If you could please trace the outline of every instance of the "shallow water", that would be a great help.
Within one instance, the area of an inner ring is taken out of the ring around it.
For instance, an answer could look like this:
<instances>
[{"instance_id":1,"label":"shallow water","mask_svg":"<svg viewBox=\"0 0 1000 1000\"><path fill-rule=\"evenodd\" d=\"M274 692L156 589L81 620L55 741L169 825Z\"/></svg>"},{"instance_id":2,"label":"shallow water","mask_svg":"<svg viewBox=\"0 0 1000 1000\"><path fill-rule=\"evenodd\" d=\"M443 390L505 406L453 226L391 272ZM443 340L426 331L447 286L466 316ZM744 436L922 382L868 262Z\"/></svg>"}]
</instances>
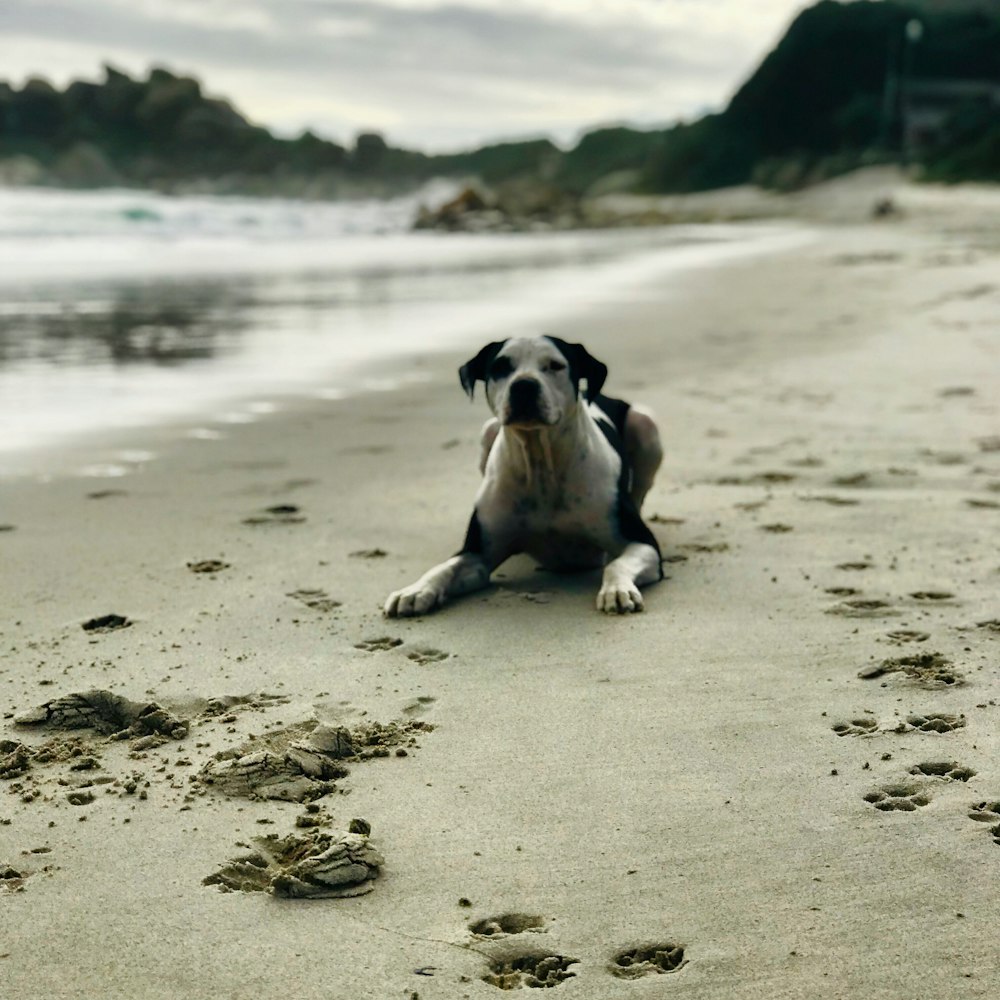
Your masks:
<instances>
[{"instance_id":1,"label":"shallow water","mask_svg":"<svg viewBox=\"0 0 1000 1000\"><path fill-rule=\"evenodd\" d=\"M472 236L408 232L418 197L386 202L320 204L275 200L164 197L144 192L76 192L0 191L0 454L21 451L87 434L203 416L220 423L252 420L268 409L267 396L310 395L330 398L387 387L419 374L410 362L435 350L479 346L484 339L541 331L547 318L594 307L613 288L736 253L754 252L790 235L772 227L705 227Z\"/></svg>"}]
</instances>

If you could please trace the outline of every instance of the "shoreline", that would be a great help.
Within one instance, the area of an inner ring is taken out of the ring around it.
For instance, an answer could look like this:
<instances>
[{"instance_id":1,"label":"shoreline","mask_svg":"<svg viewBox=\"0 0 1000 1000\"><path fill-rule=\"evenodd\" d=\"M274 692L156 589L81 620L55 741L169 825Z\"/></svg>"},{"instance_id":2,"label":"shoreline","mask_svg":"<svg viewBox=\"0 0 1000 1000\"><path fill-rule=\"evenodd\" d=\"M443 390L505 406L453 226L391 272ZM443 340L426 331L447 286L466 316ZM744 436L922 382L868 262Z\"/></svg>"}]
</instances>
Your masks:
<instances>
[{"instance_id":1,"label":"shoreline","mask_svg":"<svg viewBox=\"0 0 1000 1000\"><path fill-rule=\"evenodd\" d=\"M309 311L307 299L317 281L303 274L285 277L287 301L274 306L263 275L250 275L246 280L263 282L252 307L241 303L233 326L246 325L240 347L230 347L220 331L219 358L182 366L111 364L63 368L52 364L30 383L14 374L6 383L8 393L22 392L28 405L7 433L21 438L21 447L0 444L0 476L68 470L62 455L71 454L76 468L107 467L105 471L126 474L138 455L150 456L183 434L209 441L224 437L234 424L249 423L268 413L308 408L310 399L352 398L425 379L440 356L466 344L474 351L481 343L514 332L537 332L548 324L600 312L629 289L640 290L654 280L679 287L688 272L728 260L775 252L816 238L807 228L776 224L710 227L674 227L658 238L647 229L640 244L602 247L595 261L587 262L583 243L574 251L568 237L557 237L556 254L544 236L532 252L550 263L540 271L530 267L533 241L514 236L515 248L506 247L507 239L429 237L435 244L457 244L430 260L442 269L424 295L437 291L438 298L393 301L391 295L377 312L367 314L360 304ZM447 267L469 242L485 244L477 251L480 268L499 268L480 296L451 287L464 278ZM72 400L72 409L50 412L30 409L36 391L53 406L51 381L61 386L60 395ZM421 237L416 237L416 251L392 240L393 254L417 267ZM86 292L99 301L114 294L111 285ZM79 452L99 452L102 456L80 461ZM328 329L324 343L315 338L322 325ZM177 281L179 277L157 272L160 281ZM241 370L236 380L226 375L232 365ZM119 447L108 448L108 439L121 440ZM219 311L225 307L225 296L219 293ZM369 254L378 242L367 241Z\"/></svg>"},{"instance_id":2,"label":"shoreline","mask_svg":"<svg viewBox=\"0 0 1000 1000\"><path fill-rule=\"evenodd\" d=\"M98 762L89 772L39 760L22 776L0 782L3 861L22 872L0 958L11 998L211 996L491 998L490 965L528 952L569 961L557 996L602 999L660 986L699 1000L809 997L989 998L997 976L994 819L974 805L1000 801L1000 674L997 619L1000 396L995 347L997 243L980 208L957 197L944 230L934 217L830 229L812 246L691 271L676 287L622 288L597 311L551 327L609 363L608 392L651 405L662 427L667 457L644 511L663 546L669 580L648 589L644 614L612 619L592 611L595 578L543 575L521 558L501 568L496 586L421 620L383 621L380 602L459 544L474 492L482 397L471 407L455 380L456 349L433 356L428 382L236 426L224 441L184 442L98 498L76 478L4 482L0 596L9 613L0 634L5 715L90 687L160 704L191 721L189 736L144 749L91 734L26 729L5 718L1 738L34 745L75 736ZM364 817L386 865L367 896L297 903L201 883L263 835L294 833L304 804L231 798L197 780L213 754L283 735L311 720L350 727L404 719L429 725L406 754L349 763L337 791L317 799L335 834ZM624 951L683 947L683 966L631 982L616 976ZM484 939L469 926L510 913L537 918L539 927ZM80 623L111 611L131 618L132 627L91 635ZM858 672L923 653L938 653L935 667L896 663L866 680ZM243 523L280 504L299 508L293 519ZM150 784L144 801L128 794L122 782L134 771ZM222 695L245 697L223 719L205 706ZM211 558L230 564L216 573L192 573L187 563ZM94 801L76 806L67 794L90 790Z\"/></svg>"}]
</instances>

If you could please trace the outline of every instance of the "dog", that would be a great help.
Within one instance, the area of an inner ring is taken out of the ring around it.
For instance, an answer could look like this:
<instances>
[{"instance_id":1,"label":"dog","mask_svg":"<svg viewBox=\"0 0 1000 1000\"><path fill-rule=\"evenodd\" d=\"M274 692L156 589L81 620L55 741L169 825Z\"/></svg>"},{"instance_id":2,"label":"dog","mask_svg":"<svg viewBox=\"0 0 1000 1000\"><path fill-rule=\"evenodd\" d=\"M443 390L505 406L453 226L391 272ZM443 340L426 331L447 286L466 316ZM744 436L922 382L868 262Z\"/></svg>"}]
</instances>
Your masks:
<instances>
[{"instance_id":1,"label":"dog","mask_svg":"<svg viewBox=\"0 0 1000 1000\"><path fill-rule=\"evenodd\" d=\"M532 554L546 570L571 571L603 567L602 583L595 602L600 611L619 614L644 610L640 587L663 579L661 555L657 541L639 513L663 457L660 435L652 416L643 409L600 394L609 370L583 347L549 335L535 338L518 337L488 344L458 370L461 384L472 400L477 382L483 381L493 417L482 427L480 471L483 476L462 549L411 585L390 595L383 608L389 618L422 615L454 598L489 586L490 574L509 557L519 553Z\"/></svg>"}]
</instances>

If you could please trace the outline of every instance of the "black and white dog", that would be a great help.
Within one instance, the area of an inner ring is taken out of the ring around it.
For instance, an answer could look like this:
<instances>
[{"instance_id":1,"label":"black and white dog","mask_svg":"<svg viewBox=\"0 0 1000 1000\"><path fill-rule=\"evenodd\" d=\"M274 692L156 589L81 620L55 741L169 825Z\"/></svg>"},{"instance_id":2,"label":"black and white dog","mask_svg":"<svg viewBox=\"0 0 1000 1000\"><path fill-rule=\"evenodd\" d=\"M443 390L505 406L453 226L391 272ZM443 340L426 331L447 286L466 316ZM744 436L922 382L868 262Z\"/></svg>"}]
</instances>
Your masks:
<instances>
[{"instance_id":1,"label":"black and white dog","mask_svg":"<svg viewBox=\"0 0 1000 1000\"><path fill-rule=\"evenodd\" d=\"M511 339L489 344L459 370L461 384L472 399L476 382L483 381L493 418L483 427L481 469L483 479L462 549L457 555L433 568L412 585L390 595L383 610L389 617L425 614L450 599L488 586L491 572L512 555L524 552L536 557L545 568L563 571L604 567L596 608L613 614L643 610L639 587L662 579L661 556L656 540L639 513L662 458L659 434L650 414L623 401L600 395L608 369L579 345L547 337ZM584 399L579 386L586 380Z\"/></svg>"}]
</instances>

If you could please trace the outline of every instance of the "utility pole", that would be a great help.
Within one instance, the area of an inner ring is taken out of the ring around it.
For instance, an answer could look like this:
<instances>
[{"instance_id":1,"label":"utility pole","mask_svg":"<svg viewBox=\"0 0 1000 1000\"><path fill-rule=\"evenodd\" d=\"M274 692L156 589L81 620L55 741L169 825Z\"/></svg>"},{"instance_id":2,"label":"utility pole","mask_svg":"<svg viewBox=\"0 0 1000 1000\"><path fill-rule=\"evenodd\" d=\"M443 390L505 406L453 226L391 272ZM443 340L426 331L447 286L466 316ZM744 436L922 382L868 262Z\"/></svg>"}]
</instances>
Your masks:
<instances>
[{"instance_id":1,"label":"utility pole","mask_svg":"<svg viewBox=\"0 0 1000 1000\"><path fill-rule=\"evenodd\" d=\"M912 157L915 145L912 127L912 86L914 57L916 47L923 37L924 27L921 21L915 18L908 21L905 26L902 77L902 161L904 166L908 165Z\"/></svg>"},{"instance_id":2,"label":"utility pole","mask_svg":"<svg viewBox=\"0 0 1000 1000\"><path fill-rule=\"evenodd\" d=\"M888 152L892 143L892 124L894 120L899 88L899 73L898 68L900 44L900 36L894 30L889 37L887 48L887 56L878 146L884 152Z\"/></svg>"}]
</instances>

